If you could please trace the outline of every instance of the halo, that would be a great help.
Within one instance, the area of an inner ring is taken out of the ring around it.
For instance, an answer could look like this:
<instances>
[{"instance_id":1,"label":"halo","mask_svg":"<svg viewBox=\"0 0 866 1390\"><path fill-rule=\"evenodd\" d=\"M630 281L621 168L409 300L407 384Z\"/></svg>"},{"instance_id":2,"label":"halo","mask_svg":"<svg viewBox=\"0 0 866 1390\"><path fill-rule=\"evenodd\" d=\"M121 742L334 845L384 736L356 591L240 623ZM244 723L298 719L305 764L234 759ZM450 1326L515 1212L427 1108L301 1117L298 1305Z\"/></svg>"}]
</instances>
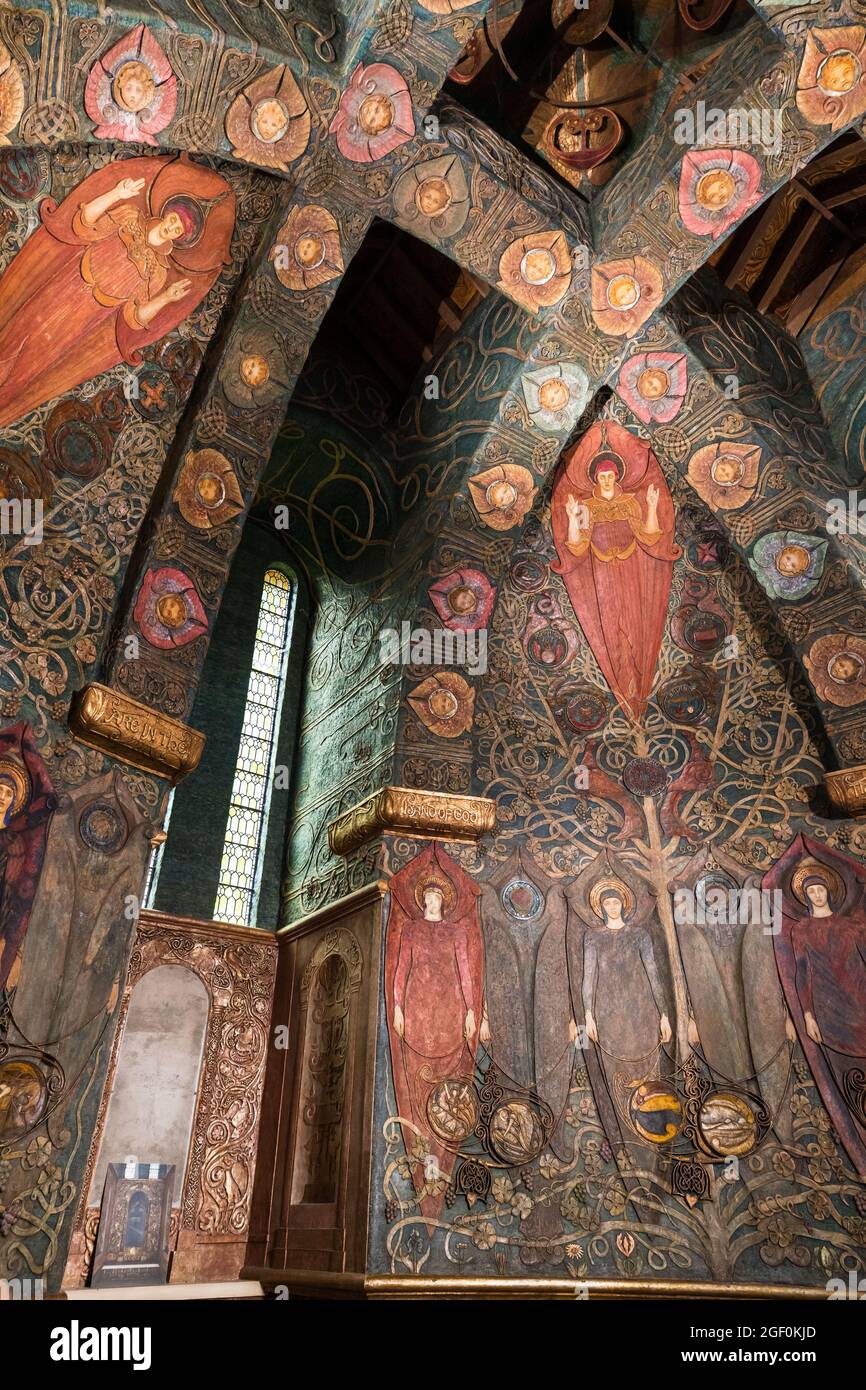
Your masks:
<instances>
[{"instance_id":1,"label":"halo","mask_svg":"<svg viewBox=\"0 0 866 1390\"><path fill-rule=\"evenodd\" d=\"M800 903L808 909L809 903L805 890L807 880L816 879L823 883L827 888L831 904L836 908L840 906L845 894L845 885L840 875L829 865L810 855L800 860L791 877L791 891Z\"/></svg>"},{"instance_id":2,"label":"halo","mask_svg":"<svg viewBox=\"0 0 866 1390\"><path fill-rule=\"evenodd\" d=\"M602 898L613 891L621 898L623 906L623 918L627 919L634 910L634 895L632 891L624 882L614 877L604 877L596 882L590 891L589 902L591 909L600 920L604 921L604 914L602 908Z\"/></svg>"},{"instance_id":3,"label":"halo","mask_svg":"<svg viewBox=\"0 0 866 1390\"><path fill-rule=\"evenodd\" d=\"M26 804L30 797L30 779L23 767L19 764L9 759L0 760L0 780L6 779L11 781L14 790L12 803L7 818L15 814Z\"/></svg>"},{"instance_id":4,"label":"halo","mask_svg":"<svg viewBox=\"0 0 866 1390\"><path fill-rule=\"evenodd\" d=\"M428 870L425 874L421 876L415 888L414 897L417 905L423 914L424 910L424 893L431 888L441 893L443 898L443 914L447 916L455 908L457 895L454 886L446 875L440 872Z\"/></svg>"}]
</instances>

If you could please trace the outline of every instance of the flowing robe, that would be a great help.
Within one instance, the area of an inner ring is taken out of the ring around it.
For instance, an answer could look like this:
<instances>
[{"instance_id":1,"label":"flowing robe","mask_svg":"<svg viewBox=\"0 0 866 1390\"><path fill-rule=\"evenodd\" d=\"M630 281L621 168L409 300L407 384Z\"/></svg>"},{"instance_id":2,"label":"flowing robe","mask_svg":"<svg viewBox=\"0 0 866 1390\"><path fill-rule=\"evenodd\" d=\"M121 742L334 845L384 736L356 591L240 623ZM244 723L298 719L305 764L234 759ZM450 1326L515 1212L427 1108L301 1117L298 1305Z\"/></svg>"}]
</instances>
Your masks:
<instances>
[{"instance_id":1,"label":"flowing robe","mask_svg":"<svg viewBox=\"0 0 866 1390\"><path fill-rule=\"evenodd\" d=\"M552 567L562 574L575 613L609 687L635 719L640 718L652 688L663 633L674 562L681 552L674 542L674 512L672 499L656 458L643 442L612 421L593 426L566 461L566 465L555 486L552 507L553 533L560 561ZM614 448L623 461L624 471L613 498L604 499L590 481L587 470L598 453L608 454ZM571 495L588 511L589 526L576 542L569 542L566 500ZM658 530L647 531L643 519L647 512L646 493L651 484L658 488Z\"/></svg>"},{"instance_id":2,"label":"flowing robe","mask_svg":"<svg viewBox=\"0 0 866 1390\"><path fill-rule=\"evenodd\" d=\"M89 176L58 206L49 198L40 204L41 225L19 251L0 280L0 427L22 418L32 410L125 361L132 365L140 361L140 350L164 336L191 314L208 292L227 260L236 202L225 180L210 170L173 157L146 157L117 161ZM170 197L194 198L205 207L204 228L195 246L150 246L147 237ZM82 219L83 206L109 191L124 178L144 179L145 187L130 199L117 203L90 228ZM136 311L167 286L185 278L192 282L182 299L168 304L146 325Z\"/></svg>"},{"instance_id":3,"label":"flowing robe","mask_svg":"<svg viewBox=\"0 0 866 1390\"><path fill-rule=\"evenodd\" d=\"M4 986L24 941L43 864L50 822L57 804L57 798L29 726L23 722L0 731L0 760L11 757L25 768L30 780L30 795L27 801L0 830L0 990Z\"/></svg>"},{"instance_id":4,"label":"flowing robe","mask_svg":"<svg viewBox=\"0 0 866 1390\"><path fill-rule=\"evenodd\" d=\"M481 1018L483 975L483 951L476 907L477 889L459 867L438 851L424 852L395 878L386 952L386 1003L395 1096L399 1117L412 1123L402 1128L406 1150L410 1154L417 1139L413 1124L424 1137L425 1152L433 1156L443 1177L451 1177L455 1155L432 1135L427 1112L428 1099L439 1082L447 1078L472 1080ZM425 920L411 895L419 874L433 857L438 865L447 860L447 877L461 885L453 911L439 922ZM425 1216L434 1220L440 1211L444 1194L428 1194L420 1204ZM393 1022L395 1005L401 1009L404 1019L404 1037L398 1036ZM474 1013L475 1031L468 1042L463 1031L468 1010ZM426 1177L422 1166L412 1171L416 1190L422 1189Z\"/></svg>"}]
</instances>

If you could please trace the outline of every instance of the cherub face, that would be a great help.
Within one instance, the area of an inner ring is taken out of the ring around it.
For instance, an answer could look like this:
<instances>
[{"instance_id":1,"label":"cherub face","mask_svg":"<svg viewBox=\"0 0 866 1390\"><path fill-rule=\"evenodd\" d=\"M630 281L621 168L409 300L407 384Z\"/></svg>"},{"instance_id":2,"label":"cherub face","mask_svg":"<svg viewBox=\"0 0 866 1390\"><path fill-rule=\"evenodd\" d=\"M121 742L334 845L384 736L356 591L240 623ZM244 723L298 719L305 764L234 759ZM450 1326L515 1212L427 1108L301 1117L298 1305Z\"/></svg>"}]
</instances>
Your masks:
<instances>
[{"instance_id":1,"label":"cherub face","mask_svg":"<svg viewBox=\"0 0 866 1390\"><path fill-rule=\"evenodd\" d=\"M167 628L174 629L181 627L187 618L187 608L183 598L179 595L174 593L165 593L159 599L156 606L159 619Z\"/></svg>"},{"instance_id":2,"label":"cherub face","mask_svg":"<svg viewBox=\"0 0 866 1390\"><path fill-rule=\"evenodd\" d=\"M846 652L841 652L834 656L828 664L828 673L834 681L845 684L853 683L861 676L863 669L863 663L853 654Z\"/></svg>"},{"instance_id":3,"label":"cherub face","mask_svg":"<svg viewBox=\"0 0 866 1390\"><path fill-rule=\"evenodd\" d=\"M742 462L738 459L722 456L716 460L711 469L713 480L721 486L731 486L740 481L744 471Z\"/></svg>"},{"instance_id":4,"label":"cherub face","mask_svg":"<svg viewBox=\"0 0 866 1390\"><path fill-rule=\"evenodd\" d=\"M640 288L635 278L627 274L621 274L612 278L607 287L607 299L610 306L617 311L625 311L635 307L640 297Z\"/></svg>"},{"instance_id":5,"label":"cherub face","mask_svg":"<svg viewBox=\"0 0 866 1390\"><path fill-rule=\"evenodd\" d=\"M475 593L468 585L459 585L448 594L448 605L453 613L462 616L473 612L477 605L477 598Z\"/></svg>"},{"instance_id":6,"label":"cherub face","mask_svg":"<svg viewBox=\"0 0 866 1390\"><path fill-rule=\"evenodd\" d=\"M539 399L541 404L546 410L559 411L567 405L569 398L569 389L566 382L560 378L553 378L544 383L541 387L539 393Z\"/></svg>"},{"instance_id":7,"label":"cherub face","mask_svg":"<svg viewBox=\"0 0 866 1390\"><path fill-rule=\"evenodd\" d=\"M5 779L0 779L0 828L6 825L14 800L15 790L11 783Z\"/></svg>"},{"instance_id":8,"label":"cherub face","mask_svg":"<svg viewBox=\"0 0 866 1390\"><path fill-rule=\"evenodd\" d=\"M535 248L527 252L523 257L520 268L522 276L530 285L541 285L546 283L552 278L556 271L556 262L551 250L544 248Z\"/></svg>"},{"instance_id":9,"label":"cherub face","mask_svg":"<svg viewBox=\"0 0 866 1390\"><path fill-rule=\"evenodd\" d=\"M695 193L696 199L701 206L710 210L720 210L728 205L736 191L736 185L733 177L728 170L716 169L705 173L698 181Z\"/></svg>"},{"instance_id":10,"label":"cherub face","mask_svg":"<svg viewBox=\"0 0 866 1390\"><path fill-rule=\"evenodd\" d=\"M419 184L415 197L416 204L422 213L430 217L436 216L446 210L451 201L451 192L446 181L442 178L430 177Z\"/></svg>"},{"instance_id":11,"label":"cherub face","mask_svg":"<svg viewBox=\"0 0 866 1390\"><path fill-rule=\"evenodd\" d=\"M375 94L366 98L361 105L358 112L358 122L365 135L374 136L388 129L393 124L394 114L392 103L385 95Z\"/></svg>"},{"instance_id":12,"label":"cherub face","mask_svg":"<svg viewBox=\"0 0 866 1390\"><path fill-rule=\"evenodd\" d=\"M130 113L138 113L151 104L155 91L155 84L152 74L145 64L137 61L131 61L122 65L115 75L112 89L115 100L120 107Z\"/></svg>"},{"instance_id":13,"label":"cherub face","mask_svg":"<svg viewBox=\"0 0 866 1390\"><path fill-rule=\"evenodd\" d=\"M805 572L809 565L809 554L803 546L791 545L783 548L779 553L776 559L776 568L783 576L796 576Z\"/></svg>"},{"instance_id":14,"label":"cherub face","mask_svg":"<svg viewBox=\"0 0 866 1390\"><path fill-rule=\"evenodd\" d=\"M300 236L295 244L295 257L299 264L306 269L313 269L322 264L325 256L325 246L322 238L309 234L305 234Z\"/></svg>"},{"instance_id":15,"label":"cherub face","mask_svg":"<svg viewBox=\"0 0 866 1390\"><path fill-rule=\"evenodd\" d=\"M492 506L498 509L505 509L513 505L517 497L517 493L513 484L506 480L498 480L488 488L487 496Z\"/></svg>"},{"instance_id":16,"label":"cherub face","mask_svg":"<svg viewBox=\"0 0 866 1390\"><path fill-rule=\"evenodd\" d=\"M263 143L273 143L281 138L286 132L288 128L288 117L285 109L280 101L275 98L270 98L259 102L253 113L251 124L254 133Z\"/></svg>"}]
</instances>

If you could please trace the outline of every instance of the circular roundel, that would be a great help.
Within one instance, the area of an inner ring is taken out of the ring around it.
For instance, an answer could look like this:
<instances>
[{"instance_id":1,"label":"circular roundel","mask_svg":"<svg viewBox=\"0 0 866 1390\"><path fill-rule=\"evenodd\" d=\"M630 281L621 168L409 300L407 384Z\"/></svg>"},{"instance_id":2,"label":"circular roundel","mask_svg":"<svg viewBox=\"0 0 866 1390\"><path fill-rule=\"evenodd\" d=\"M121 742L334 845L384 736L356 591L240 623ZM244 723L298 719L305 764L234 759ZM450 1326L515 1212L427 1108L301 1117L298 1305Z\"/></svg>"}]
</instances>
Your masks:
<instances>
[{"instance_id":1,"label":"circular roundel","mask_svg":"<svg viewBox=\"0 0 866 1390\"><path fill-rule=\"evenodd\" d=\"M463 1077L446 1077L438 1083L429 1094L427 1102L427 1119L433 1134L447 1144L458 1144L464 1141L475 1129L479 1116L478 1098L472 1082Z\"/></svg>"},{"instance_id":2,"label":"circular roundel","mask_svg":"<svg viewBox=\"0 0 866 1390\"><path fill-rule=\"evenodd\" d=\"M648 1081L637 1086L632 1093L628 1105L629 1118L636 1133L647 1142L662 1144L670 1142L680 1131L683 1121L682 1105L679 1098L669 1085L663 1082Z\"/></svg>"},{"instance_id":3,"label":"circular roundel","mask_svg":"<svg viewBox=\"0 0 866 1390\"><path fill-rule=\"evenodd\" d=\"M599 695L590 691L583 691L570 687L563 687L556 695L553 706L554 712L560 724L578 734L587 734L599 728L606 718L608 706L606 701Z\"/></svg>"},{"instance_id":4,"label":"circular roundel","mask_svg":"<svg viewBox=\"0 0 866 1390\"><path fill-rule=\"evenodd\" d=\"M89 849L106 854L114 854L124 845L128 836L128 827L125 819L112 804L106 801L97 800L85 807L79 819L78 828L82 840Z\"/></svg>"},{"instance_id":5,"label":"circular roundel","mask_svg":"<svg viewBox=\"0 0 866 1390\"><path fill-rule=\"evenodd\" d=\"M623 782L629 791L638 795L657 795L667 787L668 778L663 766L654 758L650 757L632 758L623 771Z\"/></svg>"},{"instance_id":6,"label":"circular roundel","mask_svg":"<svg viewBox=\"0 0 866 1390\"><path fill-rule=\"evenodd\" d=\"M544 1128L536 1111L526 1101L512 1100L499 1104L492 1113L489 1128L489 1142L494 1153L502 1161L510 1165L522 1164L536 1157L543 1147L546 1137Z\"/></svg>"},{"instance_id":7,"label":"circular roundel","mask_svg":"<svg viewBox=\"0 0 866 1390\"><path fill-rule=\"evenodd\" d=\"M703 1103L698 1114L698 1128L702 1141L708 1151L724 1157L749 1153L755 1146L758 1136L758 1121L753 1109L744 1097L731 1092L716 1092L709 1095Z\"/></svg>"},{"instance_id":8,"label":"circular roundel","mask_svg":"<svg viewBox=\"0 0 866 1390\"><path fill-rule=\"evenodd\" d=\"M710 571L725 568L730 554L730 548L726 538L714 532L699 534L691 538L686 547L689 560L699 571Z\"/></svg>"},{"instance_id":9,"label":"circular roundel","mask_svg":"<svg viewBox=\"0 0 866 1390\"><path fill-rule=\"evenodd\" d=\"M568 658L568 643L564 634L557 628L547 624L534 632L530 638L527 647L530 658L537 664L550 667L558 667Z\"/></svg>"},{"instance_id":10,"label":"circular roundel","mask_svg":"<svg viewBox=\"0 0 866 1390\"><path fill-rule=\"evenodd\" d=\"M34 1062L22 1059L7 1060L0 1065L0 1141L9 1142L33 1129L40 1119L47 1103L48 1087L43 1073Z\"/></svg>"},{"instance_id":11,"label":"circular roundel","mask_svg":"<svg viewBox=\"0 0 866 1390\"><path fill-rule=\"evenodd\" d=\"M705 610L695 610L686 616L683 628L683 633L686 644L694 653L702 655L712 655L723 643L727 635L727 626L722 616Z\"/></svg>"},{"instance_id":12,"label":"circular roundel","mask_svg":"<svg viewBox=\"0 0 866 1390\"><path fill-rule=\"evenodd\" d=\"M666 682L659 692L658 701L665 716L674 723L690 726L699 725L708 715L708 699L705 692L697 688L693 681L682 677L678 677Z\"/></svg>"},{"instance_id":13,"label":"circular roundel","mask_svg":"<svg viewBox=\"0 0 866 1390\"><path fill-rule=\"evenodd\" d=\"M510 579L515 588L523 592L533 592L542 588L547 580L547 565L540 559L533 555L523 555L514 560L510 570Z\"/></svg>"},{"instance_id":14,"label":"circular roundel","mask_svg":"<svg viewBox=\"0 0 866 1390\"><path fill-rule=\"evenodd\" d=\"M525 878L517 877L506 884L500 895L502 904L506 912L513 918L520 921L531 921L538 917L544 907L544 898L537 886Z\"/></svg>"}]
</instances>

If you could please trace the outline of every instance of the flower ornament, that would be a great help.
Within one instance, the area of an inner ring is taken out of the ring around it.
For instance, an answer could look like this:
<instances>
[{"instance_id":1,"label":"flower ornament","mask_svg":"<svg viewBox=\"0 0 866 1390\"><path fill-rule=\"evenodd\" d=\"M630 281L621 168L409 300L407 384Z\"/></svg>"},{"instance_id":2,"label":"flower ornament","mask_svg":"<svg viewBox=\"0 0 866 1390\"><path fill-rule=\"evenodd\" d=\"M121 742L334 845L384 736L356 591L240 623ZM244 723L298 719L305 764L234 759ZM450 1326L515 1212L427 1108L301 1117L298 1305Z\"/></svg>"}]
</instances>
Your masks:
<instances>
[{"instance_id":1,"label":"flower ornament","mask_svg":"<svg viewBox=\"0 0 866 1390\"><path fill-rule=\"evenodd\" d=\"M290 384L290 375L284 355L270 330L263 324L246 325L235 335L226 352L220 371L220 382L227 399L238 408L267 407L286 393Z\"/></svg>"},{"instance_id":2,"label":"flower ornament","mask_svg":"<svg viewBox=\"0 0 866 1390\"><path fill-rule=\"evenodd\" d=\"M462 676L455 672L443 671L426 678L407 696L408 703L424 724L435 735L446 738L455 738L470 730L473 722L475 691Z\"/></svg>"},{"instance_id":3,"label":"flower ornament","mask_svg":"<svg viewBox=\"0 0 866 1390\"><path fill-rule=\"evenodd\" d=\"M415 128L411 97L405 80L397 69L385 63L375 63L365 67L362 63L355 68L329 129L335 136L338 149L348 160L365 163L381 159L413 137Z\"/></svg>"},{"instance_id":4,"label":"flower ornament","mask_svg":"<svg viewBox=\"0 0 866 1390\"><path fill-rule=\"evenodd\" d=\"M434 14L446 15L457 12L477 4L480 0L418 0L421 9Z\"/></svg>"},{"instance_id":5,"label":"flower ornament","mask_svg":"<svg viewBox=\"0 0 866 1390\"><path fill-rule=\"evenodd\" d=\"M472 631L486 627L493 609L496 590L483 573L475 569L454 570L436 580L429 588L428 592L437 613L447 627L454 630Z\"/></svg>"},{"instance_id":6,"label":"flower ornament","mask_svg":"<svg viewBox=\"0 0 866 1390\"><path fill-rule=\"evenodd\" d=\"M833 131L841 129L866 111L866 27L859 25L810 30L807 36L803 57L797 79L796 104L801 113L811 124L830 125Z\"/></svg>"},{"instance_id":7,"label":"flower ornament","mask_svg":"<svg viewBox=\"0 0 866 1390\"><path fill-rule=\"evenodd\" d=\"M282 228L277 242L270 252L276 275L283 285L294 291L309 290L339 277L343 272L344 264L340 243L338 224L330 211L318 205L309 204L293 208Z\"/></svg>"},{"instance_id":8,"label":"flower ornament","mask_svg":"<svg viewBox=\"0 0 866 1390\"><path fill-rule=\"evenodd\" d=\"M686 357L683 353L660 352L634 354L622 367L616 386L617 393L642 423L667 423L673 420L681 409L688 384Z\"/></svg>"},{"instance_id":9,"label":"flower ornament","mask_svg":"<svg viewBox=\"0 0 866 1390\"><path fill-rule=\"evenodd\" d=\"M487 525L497 530L508 530L521 523L532 504L536 491L531 474L522 465L502 464L491 468L469 479L469 488L471 497L478 514Z\"/></svg>"},{"instance_id":10,"label":"flower ornament","mask_svg":"<svg viewBox=\"0 0 866 1390\"><path fill-rule=\"evenodd\" d=\"M571 259L565 238L561 230L529 234L510 243L500 259L498 288L530 312L556 304L564 295L571 281Z\"/></svg>"},{"instance_id":11,"label":"flower ornament","mask_svg":"<svg viewBox=\"0 0 866 1390\"><path fill-rule=\"evenodd\" d=\"M228 109L225 122L226 133L233 146L232 154L236 157L261 166L285 171L306 149L311 134L311 115L302 91L287 66L279 66L255 80L241 92Z\"/></svg>"},{"instance_id":12,"label":"flower ornament","mask_svg":"<svg viewBox=\"0 0 866 1390\"><path fill-rule=\"evenodd\" d=\"M688 480L701 498L713 509L733 510L743 506L753 495L758 477L761 449L756 445L722 441L699 449L690 459L687 472Z\"/></svg>"},{"instance_id":13,"label":"flower ornament","mask_svg":"<svg viewBox=\"0 0 866 1390\"><path fill-rule=\"evenodd\" d=\"M11 144L7 137L15 128L23 112L25 103L24 83L21 68L4 44L0 40L0 146Z\"/></svg>"},{"instance_id":14,"label":"flower ornament","mask_svg":"<svg viewBox=\"0 0 866 1390\"><path fill-rule=\"evenodd\" d=\"M467 180L461 161L455 153L414 165L399 177L394 187L393 198L395 208L402 222L422 234L433 233L440 238L453 236L462 229L469 215L470 197Z\"/></svg>"},{"instance_id":15,"label":"flower ornament","mask_svg":"<svg viewBox=\"0 0 866 1390\"><path fill-rule=\"evenodd\" d=\"M134 619L146 640L153 646L162 650L168 650L186 645L198 637L207 633L208 625L202 604L192 580L179 569L166 567L158 569L150 569L146 572L134 610Z\"/></svg>"},{"instance_id":16,"label":"flower ornament","mask_svg":"<svg viewBox=\"0 0 866 1390\"><path fill-rule=\"evenodd\" d=\"M561 362L526 373L522 379L524 398L531 421L540 430L551 433L567 433L572 429L590 397L589 380L584 370L575 364Z\"/></svg>"},{"instance_id":17,"label":"flower ornament","mask_svg":"<svg viewBox=\"0 0 866 1390\"><path fill-rule=\"evenodd\" d=\"M193 527L204 530L220 526L243 511L243 498L232 466L228 459L216 449L207 448L188 452L184 461L175 491L174 499L182 516Z\"/></svg>"},{"instance_id":18,"label":"flower ornament","mask_svg":"<svg viewBox=\"0 0 866 1390\"><path fill-rule=\"evenodd\" d=\"M804 657L804 664L819 697L835 706L848 707L866 700L866 639L849 634L835 633L818 638Z\"/></svg>"},{"instance_id":19,"label":"flower ornament","mask_svg":"<svg viewBox=\"0 0 866 1390\"><path fill-rule=\"evenodd\" d=\"M592 315L598 328L610 336L632 336L651 315L661 302L663 293L663 281L660 269L646 257L637 257L598 264L592 268Z\"/></svg>"},{"instance_id":20,"label":"flower ornament","mask_svg":"<svg viewBox=\"0 0 866 1390\"><path fill-rule=\"evenodd\" d=\"M828 542L812 536L794 531L776 531L761 537L755 544L747 562L769 597L793 600L800 600L815 588L823 571Z\"/></svg>"},{"instance_id":21,"label":"flower ornament","mask_svg":"<svg viewBox=\"0 0 866 1390\"><path fill-rule=\"evenodd\" d=\"M760 199L761 166L755 157L742 150L713 149L692 150L683 157L679 186L679 215L685 229L699 236L711 235L716 240L745 215Z\"/></svg>"},{"instance_id":22,"label":"flower ornament","mask_svg":"<svg viewBox=\"0 0 866 1390\"><path fill-rule=\"evenodd\" d=\"M105 53L93 66L88 77L84 97L85 110L96 125L94 135L99 138L156 145L155 135L164 129L174 117L177 103L177 82L168 60L156 40L144 24L140 24Z\"/></svg>"},{"instance_id":23,"label":"flower ornament","mask_svg":"<svg viewBox=\"0 0 866 1390\"><path fill-rule=\"evenodd\" d=\"M529 659L539 666L556 669L573 660L577 650L577 635L574 628L563 615L557 599L550 591L539 594L532 604L528 620L522 635L523 646Z\"/></svg>"}]
</instances>

